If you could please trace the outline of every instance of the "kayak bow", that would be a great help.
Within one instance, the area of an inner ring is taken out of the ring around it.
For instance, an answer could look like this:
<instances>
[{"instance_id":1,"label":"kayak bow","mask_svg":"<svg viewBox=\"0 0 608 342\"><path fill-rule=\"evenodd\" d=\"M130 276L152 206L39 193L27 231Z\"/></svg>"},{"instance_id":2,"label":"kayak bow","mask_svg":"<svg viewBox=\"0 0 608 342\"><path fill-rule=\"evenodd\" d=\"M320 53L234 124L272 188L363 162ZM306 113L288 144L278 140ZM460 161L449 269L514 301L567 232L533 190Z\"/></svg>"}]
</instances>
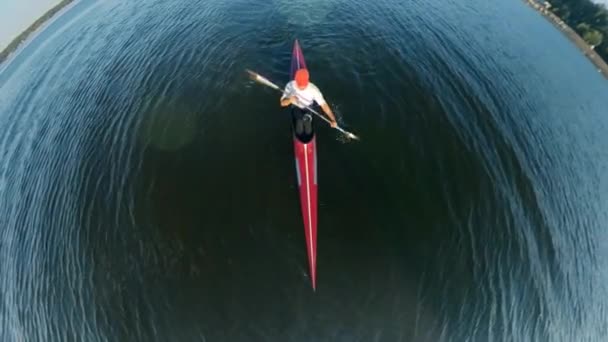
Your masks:
<instances>
[{"instance_id":1,"label":"kayak bow","mask_svg":"<svg viewBox=\"0 0 608 342\"><path fill-rule=\"evenodd\" d=\"M293 135L294 149L298 185L300 196L301 209L305 231L306 244L309 266L309 272L312 284L313 290L316 290L316 266L317 244L317 164L316 145L314 131L311 138L304 142L298 138L294 131ZM306 68L304 57L298 42L296 39L293 49L291 63L290 76L293 81L297 69Z\"/></svg>"}]
</instances>

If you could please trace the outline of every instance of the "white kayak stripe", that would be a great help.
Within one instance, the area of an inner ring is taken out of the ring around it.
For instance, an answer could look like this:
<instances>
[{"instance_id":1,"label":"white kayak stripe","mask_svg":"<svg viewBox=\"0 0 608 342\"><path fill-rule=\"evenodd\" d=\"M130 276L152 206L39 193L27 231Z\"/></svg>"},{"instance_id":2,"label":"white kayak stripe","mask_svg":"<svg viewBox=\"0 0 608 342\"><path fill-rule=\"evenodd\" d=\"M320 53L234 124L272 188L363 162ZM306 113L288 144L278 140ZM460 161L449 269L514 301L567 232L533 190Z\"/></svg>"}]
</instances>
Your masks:
<instances>
[{"instance_id":1,"label":"white kayak stripe","mask_svg":"<svg viewBox=\"0 0 608 342\"><path fill-rule=\"evenodd\" d=\"M301 186L301 178L298 159L296 156L295 161L295 163L297 176L297 180L298 186Z\"/></svg>"},{"instance_id":2,"label":"white kayak stripe","mask_svg":"<svg viewBox=\"0 0 608 342\"><path fill-rule=\"evenodd\" d=\"M297 67L296 71L300 69L301 68L300 57L301 51L298 43L298 48L296 52L296 55ZM294 76L295 78L295 73Z\"/></svg>"}]
</instances>

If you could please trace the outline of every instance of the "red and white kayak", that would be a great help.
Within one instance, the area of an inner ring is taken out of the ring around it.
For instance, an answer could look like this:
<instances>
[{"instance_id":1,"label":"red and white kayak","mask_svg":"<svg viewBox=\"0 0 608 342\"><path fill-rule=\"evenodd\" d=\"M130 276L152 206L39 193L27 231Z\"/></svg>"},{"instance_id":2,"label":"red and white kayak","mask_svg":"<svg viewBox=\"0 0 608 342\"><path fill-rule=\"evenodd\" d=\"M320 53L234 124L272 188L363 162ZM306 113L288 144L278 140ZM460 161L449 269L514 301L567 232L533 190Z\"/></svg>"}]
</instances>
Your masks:
<instances>
[{"instance_id":1,"label":"red and white kayak","mask_svg":"<svg viewBox=\"0 0 608 342\"><path fill-rule=\"evenodd\" d=\"M307 139L307 141L301 141L294 133L293 137L296 166L297 178L300 196L301 208L305 232L306 243L309 265L309 272L313 289L316 289L316 266L317 244L317 161L315 136L313 131L312 139ZM296 39L293 49L291 63L290 76L293 81L297 69L306 68L304 57L298 42Z\"/></svg>"}]
</instances>

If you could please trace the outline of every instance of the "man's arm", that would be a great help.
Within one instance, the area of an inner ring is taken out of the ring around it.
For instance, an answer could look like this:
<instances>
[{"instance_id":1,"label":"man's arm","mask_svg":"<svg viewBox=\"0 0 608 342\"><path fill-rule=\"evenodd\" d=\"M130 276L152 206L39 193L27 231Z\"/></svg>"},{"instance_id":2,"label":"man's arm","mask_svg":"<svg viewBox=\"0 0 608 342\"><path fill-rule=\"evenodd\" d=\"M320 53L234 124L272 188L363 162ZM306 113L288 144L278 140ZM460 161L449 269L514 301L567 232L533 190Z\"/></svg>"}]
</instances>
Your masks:
<instances>
[{"instance_id":1,"label":"man's arm","mask_svg":"<svg viewBox=\"0 0 608 342\"><path fill-rule=\"evenodd\" d=\"M295 101L297 100L295 96L293 96L293 90L290 81L286 86L280 99L280 104L282 107L286 107L293 103L293 104L297 103Z\"/></svg>"},{"instance_id":2,"label":"man's arm","mask_svg":"<svg viewBox=\"0 0 608 342\"><path fill-rule=\"evenodd\" d=\"M335 116L327 103L318 87L314 86L315 92L315 96L314 98L317 103L322 109L331 122L331 127L333 128L337 127L337 122Z\"/></svg>"},{"instance_id":3,"label":"man's arm","mask_svg":"<svg viewBox=\"0 0 608 342\"><path fill-rule=\"evenodd\" d=\"M321 107L325 113L330 119L331 123L331 125L334 129L337 125L337 121L331 109L327 103L325 103L321 105Z\"/></svg>"}]
</instances>

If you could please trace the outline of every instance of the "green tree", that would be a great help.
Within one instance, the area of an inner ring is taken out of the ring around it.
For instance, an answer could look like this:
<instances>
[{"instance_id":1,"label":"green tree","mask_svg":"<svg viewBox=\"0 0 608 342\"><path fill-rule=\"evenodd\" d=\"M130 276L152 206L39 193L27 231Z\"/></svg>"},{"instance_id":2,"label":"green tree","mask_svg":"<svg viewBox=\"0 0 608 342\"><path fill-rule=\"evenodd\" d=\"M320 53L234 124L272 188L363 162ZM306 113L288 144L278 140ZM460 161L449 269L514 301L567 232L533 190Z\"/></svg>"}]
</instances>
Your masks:
<instances>
[{"instance_id":1,"label":"green tree","mask_svg":"<svg viewBox=\"0 0 608 342\"><path fill-rule=\"evenodd\" d=\"M596 14L594 20L594 25L597 26L608 26L608 10L605 8L600 8L600 9Z\"/></svg>"},{"instance_id":2,"label":"green tree","mask_svg":"<svg viewBox=\"0 0 608 342\"><path fill-rule=\"evenodd\" d=\"M569 7L566 5L563 6L565 7L552 7L551 10L564 21L568 22L571 15L571 13Z\"/></svg>"},{"instance_id":3,"label":"green tree","mask_svg":"<svg viewBox=\"0 0 608 342\"><path fill-rule=\"evenodd\" d=\"M576 26L576 30L579 34L584 35L588 32L589 32L591 28L589 24L585 23L581 23Z\"/></svg>"},{"instance_id":4,"label":"green tree","mask_svg":"<svg viewBox=\"0 0 608 342\"><path fill-rule=\"evenodd\" d=\"M589 44L595 46L599 45L602 43L603 37L602 33L596 30L592 29L588 31L583 35L583 39Z\"/></svg>"}]
</instances>

